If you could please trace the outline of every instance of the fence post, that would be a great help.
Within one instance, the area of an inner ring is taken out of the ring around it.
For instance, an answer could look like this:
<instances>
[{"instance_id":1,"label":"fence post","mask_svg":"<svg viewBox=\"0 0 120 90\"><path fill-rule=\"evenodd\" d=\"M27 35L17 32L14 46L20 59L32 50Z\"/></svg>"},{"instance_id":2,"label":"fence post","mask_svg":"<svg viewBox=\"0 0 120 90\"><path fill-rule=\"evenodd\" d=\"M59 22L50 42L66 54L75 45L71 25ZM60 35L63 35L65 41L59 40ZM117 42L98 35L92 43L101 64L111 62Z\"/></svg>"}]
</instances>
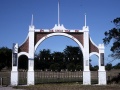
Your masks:
<instances>
[{"instance_id":1,"label":"fence post","mask_svg":"<svg viewBox=\"0 0 120 90\"><path fill-rule=\"evenodd\" d=\"M1 77L0 79L1 83L1 87L3 84L2 85L3 82L3 78Z\"/></svg>"}]
</instances>

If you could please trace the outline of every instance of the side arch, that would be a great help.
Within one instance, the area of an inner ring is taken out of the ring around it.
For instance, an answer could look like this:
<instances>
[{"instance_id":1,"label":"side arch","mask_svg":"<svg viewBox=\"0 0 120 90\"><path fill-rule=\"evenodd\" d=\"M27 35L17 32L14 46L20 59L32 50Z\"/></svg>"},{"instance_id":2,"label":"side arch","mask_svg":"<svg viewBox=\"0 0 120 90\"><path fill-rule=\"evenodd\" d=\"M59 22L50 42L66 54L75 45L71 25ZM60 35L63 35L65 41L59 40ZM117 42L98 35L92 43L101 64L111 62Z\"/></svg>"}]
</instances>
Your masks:
<instances>
[{"instance_id":1,"label":"side arch","mask_svg":"<svg viewBox=\"0 0 120 90\"><path fill-rule=\"evenodd\" d=\"M29 54L25 52L22 52L18 53L18 58L22 55L26 55L29 59Z\"/></svg>"},{"instance_id":2,"label":"side arch","mask_svg":"<svg viewBox=\"0 0 120 90\"><path fill-rule=\"evenodd\" d=\"M90 58L92 55L96 55L99 59L99 53L95 52L91 52L89 55Z\"/></svg>"},{"instance_id":3,"label":"side arch","mask_svg":"<svg viewBox=\"0 0 120 90\"><path fill-rule=\"evenodd\" d=\"M40 44L41 43L46 39L52 36L65 36L70 38L76 42L79 46L80 47L83 54L83 58L84 56L84 49L81 43L79 42L81 41L79 41L74 37L73 36L66 33L53 33L49 34L43 37L36 43L35 48L35 52L37 48Z\"/></svg>"}]
</instances>

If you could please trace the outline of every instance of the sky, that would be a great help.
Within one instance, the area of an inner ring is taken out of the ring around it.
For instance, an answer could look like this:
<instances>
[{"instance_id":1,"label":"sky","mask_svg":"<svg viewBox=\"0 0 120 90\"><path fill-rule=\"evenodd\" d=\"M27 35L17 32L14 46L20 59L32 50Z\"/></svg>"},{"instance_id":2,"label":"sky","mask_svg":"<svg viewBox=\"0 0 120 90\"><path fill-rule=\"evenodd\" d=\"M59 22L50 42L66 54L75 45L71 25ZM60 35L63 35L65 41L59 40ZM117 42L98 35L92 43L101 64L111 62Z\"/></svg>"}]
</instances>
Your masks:
<instances>
[{"instance_id":1,"label":"sky","mask_svg":"<svg viewBox=\"0 0 120 90\"><path fill-rule=\"evenodd\" d=\"M12 44L14 43L18 43L20 45L23 43L26 38L28 34L29 25L31 24L31 18L33 13L34 20L33 23L36 29L49 29L53 28L56 23L57 25L58 19L58 0L0 0L0 47L6 46L4 47L12 48ZM101 40L105 37L104 32L109 30L113 28L115 26L110 22L117 17L120 17L120 0L59 0L60 4L60 24L63 24L65 28L70 29L78 29L82 30L82 28L84 25L84 16L86 13L87 17L87 26L89 26L89 30L90 36L96 45L97 45L104 42ZM66 37L62 36L54 36L47 39L41 44L40 44L38 49L37 51L44 49L49 49L52 51L50 52L57 51L63 51L67 45L76 46L78 46L74 41ZM109 45L105 47L105 57L106 63L110 61L111 58L107 57L110 53L109 49L111 45ZM116 64L117 61L112 62ZM96 61L93 62L96 63Z\"/></svg>"}]
</instances>

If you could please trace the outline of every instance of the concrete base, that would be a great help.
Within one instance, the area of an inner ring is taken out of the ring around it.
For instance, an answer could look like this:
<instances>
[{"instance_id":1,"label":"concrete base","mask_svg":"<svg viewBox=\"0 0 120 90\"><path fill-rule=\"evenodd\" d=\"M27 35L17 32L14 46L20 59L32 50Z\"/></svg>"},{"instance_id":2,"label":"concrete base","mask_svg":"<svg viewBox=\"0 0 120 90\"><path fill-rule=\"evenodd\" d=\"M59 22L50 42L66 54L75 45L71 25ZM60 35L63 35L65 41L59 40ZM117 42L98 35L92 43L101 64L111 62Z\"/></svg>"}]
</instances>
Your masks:
<instances>
[{"instance_id":1,"label":"concrete base","mask_svg":"<svg viewBox=\"0 0 120 90\"><path fill-rule=\"evenodd\" d=\"M91 76L90 71L83 71L83 85L91 85Z\"/></svg>"},{"instance_id":2,"label":"concrete base","mask_svg":"<svg viewBox=\"0 0 120 90\"><path fill-rule=\"evenodd\" d=\"M28 71L27 76L27 85L34 85L35 83L35 82L34 79L35 81L34 76L34 71Z\"/></svg>"},{"instance_id":3,"label":"concrete base","mask_svg":"<svg viewBox=\"0 0 120 90\"><path fill-rule=\"evenodd\" d=\"M98 73L99 83L97 84L102 85L106 85L107 84L106 77L106 71L98 71Z\"/></svg>"},{"instance_id":4,"label":"concrete base","mask_svg":"<svg viewBox=\"0 0 120 90\"><path fill-rule=\"evenodd\" d=\"M11 86L17 86L18 84L18 71L11 71Z\"/></svg>"}]
</instances>

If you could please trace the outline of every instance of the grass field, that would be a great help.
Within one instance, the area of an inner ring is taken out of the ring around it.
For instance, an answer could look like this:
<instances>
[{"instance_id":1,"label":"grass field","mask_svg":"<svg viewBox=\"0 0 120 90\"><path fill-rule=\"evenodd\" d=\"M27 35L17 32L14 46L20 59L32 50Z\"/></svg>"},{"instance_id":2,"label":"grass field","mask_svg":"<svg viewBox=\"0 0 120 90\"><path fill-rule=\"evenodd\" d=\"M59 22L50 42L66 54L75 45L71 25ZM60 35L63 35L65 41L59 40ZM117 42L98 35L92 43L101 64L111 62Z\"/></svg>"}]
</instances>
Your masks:
<instances>
[{"instance_id":1,"label":"grass field","mask_svg":"<svg viewBox=\"0 0 120 90\"><path fill-rule=\"evenodd\" d=\"M78 72L77 71L75 72L56 72L58 73L54 72L52 73L48 71L49 72L43 71L39 73L35 72L35 81L36 85L35 86L31 86L27 87L28 86L20 87L15 87L18 88L24 88L30 90L95 90L93 89L98 90L113 90L114 87L114 90L120 90L120 86L119 85L115 85L111 84L111 85L104 86L94 85L98 83L98 76L97 71L91 71L91 80L92 85L88 86L86 86L82 85L82 71ZM3 80L3 84L6 85L10 85L10 71L1 71L0 74L0 79L2 76ZM27 72L19 72L19 85L26 85L27 83ZM106 77L110 76L111 77L118 75L119 72L120 74L120 70L113 70L109 71L106 71L107 75ZM55 83L50 83L51 81ZM56 80L58 80L57 84L56 81ZM70 82L73 81L75 82ZM0 84L1 86L1 81ZM39 83L42 82L41 84ZM54 79L53 77L54 75ZM59 75L59 79L58 77ZM95 84L94 82L95 80ZM69 78L66 78L67 77ZM63 83L60 83L61 82ZM71 83L68 83L69 82Z\"/></svg>"},{"instance_id":2,"label":"grass field","mask_svg":"<svg viewBox=\"0 0 120 90\"><path fill-rule=\"evenodd\" d=\"M114 84L110 85L103 86L97 85L82 85L78 83L64 83L60 84L43 84L31 86L21 86L13 87L18 89L33 90L120 90L120 85L114 85L116 84L112 85Z\"/></svg>"}]
</instances>

